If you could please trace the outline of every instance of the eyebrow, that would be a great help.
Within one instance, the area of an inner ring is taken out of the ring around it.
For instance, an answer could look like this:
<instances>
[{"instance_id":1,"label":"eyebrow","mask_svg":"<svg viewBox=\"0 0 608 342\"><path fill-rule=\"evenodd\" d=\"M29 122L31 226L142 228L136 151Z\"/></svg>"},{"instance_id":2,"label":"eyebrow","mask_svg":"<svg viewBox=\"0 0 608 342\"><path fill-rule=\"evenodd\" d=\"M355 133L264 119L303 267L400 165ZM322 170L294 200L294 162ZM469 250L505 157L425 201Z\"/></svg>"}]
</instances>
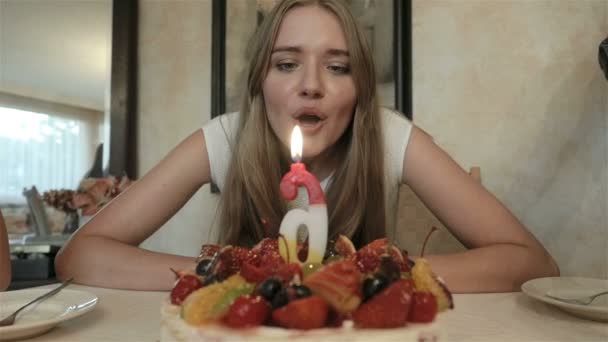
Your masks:
<instances>
[{"instance_id":1,"label":"eyebrow","mask_svg":"<svg viewBox=\"0 0 608 342\"><path fill-rule=\"evenodd\" d=\"M279 52L290 52L301 53L302 49L300 47L294 46L280 46L274 48L271 53L273 54ZM333 49L327 49L326 54L334 56L344 56L348 57L349 55L348 51L341 49L337 49L331 48Z\"/></svg>"}]
</instances>

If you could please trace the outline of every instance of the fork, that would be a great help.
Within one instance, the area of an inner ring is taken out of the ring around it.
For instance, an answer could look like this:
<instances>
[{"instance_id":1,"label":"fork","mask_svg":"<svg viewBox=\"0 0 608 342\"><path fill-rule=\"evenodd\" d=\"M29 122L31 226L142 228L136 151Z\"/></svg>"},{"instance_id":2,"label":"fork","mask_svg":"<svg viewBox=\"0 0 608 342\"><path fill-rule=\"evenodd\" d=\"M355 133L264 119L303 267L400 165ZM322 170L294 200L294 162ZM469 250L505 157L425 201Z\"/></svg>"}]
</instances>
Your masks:
<instances>
[{"instance_id":1,"label":"fork","mask_svg":"<svg viewBox=\"0 0 608 342\"><path fill-rule=\"evenodd\" d=\"M26 304L21 307L10 315L0 321L0 327L8 326L13 325L16 318L18 314L24 309L32 304L46 299L54 295L70 284L74 278L69 278L68 280L64 281L61 285L50 291L38 297Z\"/></svg>"},{"instance_id":2,"label":"fork","mask_svg":"<svg viewBox=\"0 0 608 342\"><path fill-rule=\"evenodd\" d=\"M584 305L588 305L592 303L597 297L608 294L608 291L604 291L593 295L577 298L563 298L547 294L544 295L547 296L547 297L564 302L574 304Z\"/></svg>"}]
</instances>

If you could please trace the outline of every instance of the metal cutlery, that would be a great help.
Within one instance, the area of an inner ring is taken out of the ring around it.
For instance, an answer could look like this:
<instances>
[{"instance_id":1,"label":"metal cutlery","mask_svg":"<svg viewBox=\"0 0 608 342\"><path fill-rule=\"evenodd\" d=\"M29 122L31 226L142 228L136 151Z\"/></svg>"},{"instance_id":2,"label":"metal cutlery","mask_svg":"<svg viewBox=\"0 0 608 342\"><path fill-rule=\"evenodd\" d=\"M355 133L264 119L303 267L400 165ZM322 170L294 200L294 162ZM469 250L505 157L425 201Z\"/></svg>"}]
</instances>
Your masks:
<instances>
[{"instance_id":1,"label":"metal cutlery","mask_svg":"<svg viewBox=\"0 0 608 342\"><path fill-rule=\"evenodd\" d=\"M61 285L50 291L38 297L26 304L21 307L10 315L0 321L0 327L8 326L13 325L18 314L24 309L34 303L39 302L48 298L54 295L60 291L71 283L73 279L71 278L62 283Z\"/></svg>"},{"instance_id":2,"label":"metal cutlery","mask_svg":"<svg viewBox=\"0 0 608 342\"><path fill-rule=\"evenodd\" d=\"M572 304L587 305L591 304L597 297L608 294L608 291L602 291L604 292L600 292L593 295L575 298L564 298L548 294L544 295L548 297L559 301Z\"/></svg>"}]
</instances>

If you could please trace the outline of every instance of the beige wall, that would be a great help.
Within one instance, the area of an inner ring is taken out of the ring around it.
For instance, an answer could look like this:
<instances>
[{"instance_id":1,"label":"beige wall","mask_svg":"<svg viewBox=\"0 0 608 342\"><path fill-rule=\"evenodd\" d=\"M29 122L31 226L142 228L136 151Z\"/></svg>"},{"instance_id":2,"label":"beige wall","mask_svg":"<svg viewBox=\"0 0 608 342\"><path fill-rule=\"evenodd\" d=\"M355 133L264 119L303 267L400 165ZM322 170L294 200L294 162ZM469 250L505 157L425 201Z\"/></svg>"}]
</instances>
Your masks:
<instances>
[{"instance_id":1,"label":"beige wall","mask_svg":"<svg viewBox=\"0 0 608 342\"><path fill-rule=\"evenodd\" d=\"M608 171L608 82L602 78L597 61L597 46L608 32L608 2L603 0L572 1L568 0L446 1L414 0L414 122L430 133L465 168L475 165L481 166L484 185L506 203L556 257L564 274L608 277ZM140 170L147 171L180 140L209 119L211 0L170 1L140 0L139 140ZM207 238L215 220L216 199L205 187L162 229L143 245L149 248L189 255L195 255L201 242Z\"/></svg>"},{"instance_id":2,"label":"beige wall","mask_svg":"<svg viewBox=\"0 0 608 342\"><path fill-rule=\"evenodd\" d=\"M608 222L606 216L608 209L607 180L608 141L607 112L608 83L602 76L597 59L598 45L608 33L608 2L604 0L585 0L442 1L414 0L413 8L414 121L427 131L465 168L474 165L481 166L484 185L509 207L555 256L564 274L608 277Z\"/></svg>"},{"instance_id":3,"label":"beige wall","mask_svg":"<svg viewBox=\"0 0 608 342\"><path fill-rule=\"evenodd\" d=\"M139 100L139 128L138 132L139 160L138 167L141 175L152 168L166 153L210 118L211 0L174 1L140 0L139 47ZM209 187L205 187L189 201L187 205L160 230L142 245L147 248L185 255L197 255L202 241L207 240L215 216L216 198L210 194Z\"/></svg>"}]
</instances>

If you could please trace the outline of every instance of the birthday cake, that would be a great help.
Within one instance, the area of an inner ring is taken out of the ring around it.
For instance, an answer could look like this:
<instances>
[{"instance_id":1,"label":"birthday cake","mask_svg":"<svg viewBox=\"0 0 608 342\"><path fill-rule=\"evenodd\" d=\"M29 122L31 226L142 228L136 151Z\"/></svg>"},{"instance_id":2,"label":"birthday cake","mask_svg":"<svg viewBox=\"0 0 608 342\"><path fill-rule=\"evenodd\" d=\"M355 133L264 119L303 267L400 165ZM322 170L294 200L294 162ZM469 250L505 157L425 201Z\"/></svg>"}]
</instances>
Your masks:
<instances>
[{"instance_id":1,"label":"birthday cake","mask_svg":"<svg viewBox=\"0 0 608 342\"><path fill-rule=\"evenodd\" d=\"M161 310L161 341L266 341L287 340L308 341L363 340L437 341L443 339L437 314L453 307L451 293L440 279L435 276L424 258L419 258L413 266L409 264L406 252L389 243L387 239L377 239L357 251L349 239L343 236L331 243L320 263L303 262L308 254L308 244L297 244L296 256L286 252L287 242L280 235L279 239L266 238L251 249L233 246L203 245L196 270L183 272L174 271L177 279L168 299L163 302Z\"/></svg>"}]
</instances>

